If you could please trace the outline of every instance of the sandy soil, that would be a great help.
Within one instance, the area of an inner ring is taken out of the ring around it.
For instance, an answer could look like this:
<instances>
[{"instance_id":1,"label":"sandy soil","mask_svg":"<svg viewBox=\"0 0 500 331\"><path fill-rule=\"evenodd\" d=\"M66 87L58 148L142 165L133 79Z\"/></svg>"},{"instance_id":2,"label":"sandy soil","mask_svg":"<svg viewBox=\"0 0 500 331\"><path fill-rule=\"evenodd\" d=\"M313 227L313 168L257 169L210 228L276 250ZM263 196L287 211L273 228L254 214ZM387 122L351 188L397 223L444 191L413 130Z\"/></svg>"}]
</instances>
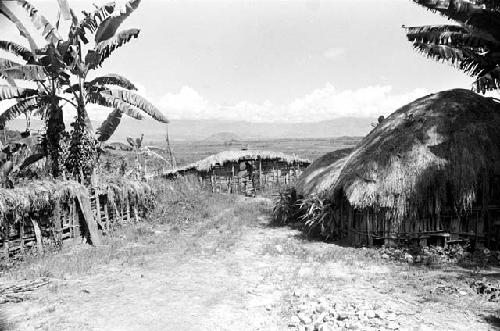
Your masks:
<instances>
[{"instance_id":1,"label":"sandy soil","mask_svg":"<svg viewBox=\"0 0 500 331\"><path fill-rule=\"evenodd\" d=\"M228 240L228 236L222 236L225 227L204 228L208 233L198 234L200 228L182 232L175 239L166 232L157 231L153 236L164 236L170 247L160 253L147 254L140 265L116 261L98 267L90 275L68 276L63 279L51 279L51 284L31 293L29 300L19 303L10 303L0 306L20 330L283 330L296 329L288 323L300 305L323 297L338 305L375 306L393 312L400 329L429 330L487 330L496 328L498 304L489 303L466 287L464 281L465 270L433 270L394 264L380 259L363 258L364 251L318 242L304 241L296 230L269 227L267 215L256 215L255 219L244 227L228 249L213 249L220 240ZM252 204L260 200L242 199L236 204ZM198 246L203 246L189 254L191 244Z\"/></svg>"}]
</instances>

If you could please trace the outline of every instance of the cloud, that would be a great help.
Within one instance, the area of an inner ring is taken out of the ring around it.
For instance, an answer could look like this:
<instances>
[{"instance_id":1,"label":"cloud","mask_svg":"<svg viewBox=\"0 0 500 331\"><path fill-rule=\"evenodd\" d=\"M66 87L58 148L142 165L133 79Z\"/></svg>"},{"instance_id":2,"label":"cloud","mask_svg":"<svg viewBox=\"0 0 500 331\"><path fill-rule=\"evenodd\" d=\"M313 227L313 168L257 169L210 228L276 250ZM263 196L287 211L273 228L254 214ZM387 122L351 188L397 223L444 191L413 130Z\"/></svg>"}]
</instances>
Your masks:
<instances>
[{"instance_id":1,"label":"cloud","mask_svg":"<svg viewBox=\"0 0 500 331\"><path fill-rule=\"evenodd\" d=\"M346 49L344 48L337 48L333 47L335 48L330 48L326 50L323 54L324 57L329 60L334 59L342 55L346 52Z\"/></svg>"},{"instance_id":2,"label":"cloud","mask_svg":"<svg viewBox=\"0 0 500 331\"><path fill-rule=\"evenodd\" d=\"M377 117L381 115L387 116L400 107L416 99L429 93L426 89L416 89L402 93L395 93L390 85L372 86L351 90L339 90L329 83L323 87L318 88L303 96L296 98L285 104L275 104L269 101L256 103L245 100L229 105L223 105L211 102L191 87L185 86L176 93L168 93L159 98L150 97L146 90L141 84L137 84L139 90L137 93L145 97L156 105L170 119L208 119L259 122L287 122L291 123L324 121L344 117ZM112 109L96 105L88 104L87 109L92 120L100 122L106 118ZM69 120L76 116L76 112L71 105L65 105L65 117ZM11 99L0 102L0 113L14 103Z\"/></svg>"},{"instance_id":3,"label":"cloud","mask_svg":"<svg viewBox=\"0 0 500 331\"><path fill-rule=\"evenodd\" d=\"M209 102L206 98L192 88L185 86L177 93L167 93L156 103L169 119L209 119L232 120L243 120L253 122L311 122L327 120L348 116L357 117L376 117L380 115L388 115L400 107L428 93L425 89L416 89L402 93L395 93L390 85L378 86L373 86L352 90L339 90L329 83L323 87L315 90L286 104L276 105L269 101L265 101L261 103L255 103L244 100L232 105L221 105Z\"/></svg>"}]
</instances>

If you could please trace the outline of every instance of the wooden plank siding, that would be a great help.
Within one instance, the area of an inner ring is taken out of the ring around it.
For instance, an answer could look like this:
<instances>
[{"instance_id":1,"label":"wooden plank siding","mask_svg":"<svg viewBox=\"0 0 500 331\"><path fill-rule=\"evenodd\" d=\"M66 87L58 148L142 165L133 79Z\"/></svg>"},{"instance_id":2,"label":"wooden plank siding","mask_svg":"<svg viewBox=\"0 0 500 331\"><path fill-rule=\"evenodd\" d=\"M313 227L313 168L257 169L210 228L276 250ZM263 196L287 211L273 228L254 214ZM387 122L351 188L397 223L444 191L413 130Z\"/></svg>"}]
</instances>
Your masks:
<instances>
[{"instance_id":1,"label":"wooden plank siding","mask_svg":"<svg viewBox=\"0 0 500 331\"><path fill-rule=\"evenodd\" d=\"M250 183L256 191L278 187L284 185L288 185L293 181L299 177L305 167L298 164L287 164L289 163L273 160L259 159L255 160L241 160L238 162L227 162L222 165L213 166L210 171L204 172L199 172L197 175L201 184L204 189L208 189L213 192L224 193L234 193L238 194L245 193L245 188L243 184L244 179L238 175L241 162L250 161L254 161L253 179Z\"/></svg>"}]
</instances>

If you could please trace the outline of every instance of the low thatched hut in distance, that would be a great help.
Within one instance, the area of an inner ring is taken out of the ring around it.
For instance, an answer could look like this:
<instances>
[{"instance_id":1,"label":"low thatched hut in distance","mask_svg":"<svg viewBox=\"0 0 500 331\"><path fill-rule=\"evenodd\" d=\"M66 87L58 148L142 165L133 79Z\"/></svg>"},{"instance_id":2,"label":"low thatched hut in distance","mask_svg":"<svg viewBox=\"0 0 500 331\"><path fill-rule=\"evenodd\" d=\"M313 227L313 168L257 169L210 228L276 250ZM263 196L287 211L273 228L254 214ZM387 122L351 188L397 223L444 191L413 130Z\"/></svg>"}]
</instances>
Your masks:
<instances>
[{"instance_id":1,"label":"low thatched hut in distance","mask_svg":"<svg viewBox=\"0 0 500 331\"><path fill-rule=\"evenodd\" d=\"M203 187L210 189L215 192L243 193L250 188L247 187L251 184L253 190L260 190L266 187L287 184L299 176L302 172L312 161L279 152L248 150L241 150L239 151L224 151L178 169L167 172L163 175L167 178L179 176L194 175L198 178Z\"/></svg>"},{"instance_id":2,"label":"low thatched hut in distance","mask_svg":"<svg viewBox=\"0 0 500 331\"><path fill-rule=\"evenodd\" d=\"M399 109L381 123L357 145L351 153L340 152L334 153L313 163L301 177L296 188L298 196L302 199L303 219L310 227L318 230L326 237L344 240L356 245L379 243L393 243L404 240L415 240L424 244L437 241L455 242L468 239L494 247L499 247L500 211L500 103L462 88L438 93L421 98ZM319 214L307 215L306 209L319 200L325 206Z\"/></svg>"}]
</instances>

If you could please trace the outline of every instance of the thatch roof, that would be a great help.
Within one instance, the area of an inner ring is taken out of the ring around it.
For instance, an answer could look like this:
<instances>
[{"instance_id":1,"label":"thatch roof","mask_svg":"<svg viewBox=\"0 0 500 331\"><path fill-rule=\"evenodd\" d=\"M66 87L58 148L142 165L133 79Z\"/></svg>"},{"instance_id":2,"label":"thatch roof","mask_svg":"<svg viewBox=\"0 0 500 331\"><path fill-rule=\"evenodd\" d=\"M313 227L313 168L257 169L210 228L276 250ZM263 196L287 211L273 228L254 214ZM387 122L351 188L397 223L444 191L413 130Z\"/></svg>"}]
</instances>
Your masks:
<instances>
[{"instance_id":1,"label":"thatch roof","mask_svg":"<svg viewBox=\"0 0 500 331\"><path fill-rule=\"evenodd\" d=\"M346 158L353 150L353 148L345 148L328 153L317 159L308 167L305 170L299 178L296 185L300 190L300 195L309 195L318 194L330 188L336 181L340 172L341 167L345 164Z\"/></svg>"},{"instance_id":2,"label":"thatch roof","mask_svg":"<svg viewBox=\"0 0 500 331\"><path fill-rule=\"evenodd\" d=\"M255 160L259 159L266 160L274 160L291 164L299 164L307 166L312 162L307 159L303 159L299 158L294 155L288 155L281 152L250 150L241 150L239 151L225 151L215 154L196 162L177 169L178 170L170 170L164 174L168 176L177 173L182 173L191 170L202 172L210 171L213 167L231 162L238 162L248 160Z\"/></svg>"},{"instance_id":3,"label":"thatch roof","mask_svg":"<svg viewBox=\"0 0 500 331\"><path fill-rule=\"evenodd\" d=\"M342 159L325 157L318 160L300 178L297 192L302 195L318 194L333 201L343 196L356 208L362 209L367 207L390 209L397 218L417 212L424 207L438 209L444 204L455 207L459 210L469 209L476 198L476 193L481 181L487 182L493 174L500 175L500 103L490 98L486 98L468 90L456 89L423 97L397 110L368 134L349 155ZM430 207L436 201L438 206Z\"/></svg>"},{"instance_id":4,"label":"thatch roof","mask_svg":"<svg viewBox=\"0 0 500 331\"><path fill-rule=\"evenodd\" d=\"M139 181L123 178L109 178L100 182L98 187L95 188L99 195L107 195L107 200L110 205L121 205L128 199L132 206L136 204L141 205L153 194L152 190L148 183L144 181Z\"/></svg>"},{"instance_id":5,"label":"thatch roof","mask_svg":"<svg viewBox=\"0 0 500 331\"><path fill-rule=\"evenodd\" d=\"M64 181L45 180L29 182L25 185L10 189L0 189L0 215L10 212L15 211L22 213L33 212L38 212L43 210L52 208L55 202L64 202L76 197L87 196L88 192L84 186L74 181Z\"/></svg>"}]
</instances>

